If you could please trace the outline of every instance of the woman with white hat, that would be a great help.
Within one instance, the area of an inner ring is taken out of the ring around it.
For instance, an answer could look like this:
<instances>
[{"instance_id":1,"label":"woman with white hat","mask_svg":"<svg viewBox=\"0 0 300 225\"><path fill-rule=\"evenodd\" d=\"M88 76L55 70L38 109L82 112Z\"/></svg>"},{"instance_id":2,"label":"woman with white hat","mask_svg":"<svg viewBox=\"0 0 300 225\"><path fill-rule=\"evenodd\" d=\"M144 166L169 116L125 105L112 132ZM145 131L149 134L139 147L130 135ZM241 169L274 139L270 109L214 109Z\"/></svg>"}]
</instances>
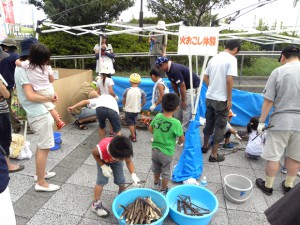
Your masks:
<instances>
[{"instance_id":1,"label":"woman with white hat","mask_svg":"<svg viewBox=\"0 0 300 225\"><path fill-rule=\"evenodd\" d=\"M166 56L167 41L168 37L167 34L160 33L159 31L157 32L156 33L155 31L150 33L149 41L150 45L149 54L150 52L150 66L152 70L156 65L155 64L155 63L158 57L161 56ZM165 22L163 21L158 21L158 23L156 27L157 30L166 31ZM161 72L162 77L164 77L164 74L161 70L162 74Z\"/></svg>"}]
</instances>

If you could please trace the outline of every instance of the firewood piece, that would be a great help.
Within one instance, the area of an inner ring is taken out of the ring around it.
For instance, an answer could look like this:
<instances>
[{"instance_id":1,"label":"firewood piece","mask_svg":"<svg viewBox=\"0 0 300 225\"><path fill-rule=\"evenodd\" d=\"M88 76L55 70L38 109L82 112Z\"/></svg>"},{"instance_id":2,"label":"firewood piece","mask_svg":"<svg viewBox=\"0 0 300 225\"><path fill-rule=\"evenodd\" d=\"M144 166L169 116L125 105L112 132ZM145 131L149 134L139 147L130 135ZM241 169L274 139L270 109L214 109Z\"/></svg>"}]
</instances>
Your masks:
<instances>
[{"instance_id":1,"label":"firewood piece","mask_svg":"<svg viewBox=\"0 0 300 225\"><path fill-rule=\"evenodd\" d=\"M156 212L158 212L156 213L160 216L162 216L162 213L160 209L156 206L152 200L148 197L149 198L143 199L141 200L144 202L148 205Z\"/></svg>"}]
</instances>

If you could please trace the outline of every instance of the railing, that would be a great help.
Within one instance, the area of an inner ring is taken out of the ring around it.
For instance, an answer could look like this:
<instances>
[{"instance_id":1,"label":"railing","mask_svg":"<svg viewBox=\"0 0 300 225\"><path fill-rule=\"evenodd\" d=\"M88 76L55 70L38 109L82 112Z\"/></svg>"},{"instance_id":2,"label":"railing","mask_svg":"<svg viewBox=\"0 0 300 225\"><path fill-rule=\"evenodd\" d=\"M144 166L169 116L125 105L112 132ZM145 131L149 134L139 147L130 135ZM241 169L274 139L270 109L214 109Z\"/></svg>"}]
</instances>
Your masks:
<instances>
[{"instance_id":1,"label":"railing","mask_svg":"<svg viewBox=\"0 0 300 225\"><path fill-rule=\"evenodd\" d=\"M54 64L54 67L56 67L56 61L59 60L68 60L73 59L74 61L74 68L77 69L78 67L78 61L81 61L81 69L84 69L84 60L87 59L94 59L96 55L92 54L89 54L85 55L70 55L54 56L50 57ZM280 55L280 51L241 51L238 55L238 57L242 57L241 64L241 70L239 71L242 71L244 59L245 56L278 56ZM115 53L115 57L119 58L126 57L148 57L150 56L148 52L142 52L138 53ZM179 55L175 52L168 52L167 55L170 56L182 56L184 55Z\"/></svg>"}]
</instances>

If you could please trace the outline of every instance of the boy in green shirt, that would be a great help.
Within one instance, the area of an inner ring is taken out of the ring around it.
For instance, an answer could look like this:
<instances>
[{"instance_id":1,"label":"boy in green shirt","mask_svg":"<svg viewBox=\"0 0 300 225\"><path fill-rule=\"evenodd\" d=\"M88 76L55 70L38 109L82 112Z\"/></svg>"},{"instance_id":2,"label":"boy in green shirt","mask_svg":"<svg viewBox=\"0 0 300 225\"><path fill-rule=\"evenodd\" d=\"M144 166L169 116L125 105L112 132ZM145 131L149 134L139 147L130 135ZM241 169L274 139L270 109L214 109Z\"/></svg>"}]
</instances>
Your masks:
<instances>
[{"instance_id":1,"label":"boy in green shirt","mask_svg":"<svg viewBox=\"0 0 300 225\"><path fill-rule=\"evenodd\" d=\"M180 145L184 142L184 138L183 131L180 121L174 118L173 119L173 115L178 108L179 104L179 99L177 95L173 93L164 94L162 101L162 107L165 112L157 114L151 123L149 127L149 132L153 133L152 152L152 170L154 174L154 188L158 190L160 187L160 191L165 195L168 191L168 183L171 178L171 169L172 161L175 150L176 137L179 137L178 144ZM160 176L162 177L162 181L160 181Z\"/></svg>"}]
</instances>

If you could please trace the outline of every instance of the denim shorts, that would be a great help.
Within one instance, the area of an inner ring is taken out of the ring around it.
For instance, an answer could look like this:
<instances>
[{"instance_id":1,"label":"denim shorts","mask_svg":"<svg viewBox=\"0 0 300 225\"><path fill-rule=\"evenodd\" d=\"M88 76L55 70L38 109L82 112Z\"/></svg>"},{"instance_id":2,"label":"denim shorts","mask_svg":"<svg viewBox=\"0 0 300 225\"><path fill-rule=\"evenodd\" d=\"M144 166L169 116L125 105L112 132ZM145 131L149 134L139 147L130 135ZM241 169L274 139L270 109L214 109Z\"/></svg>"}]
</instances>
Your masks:
<instances>
[{"instance_id":1,"label":"denim shorts","mask_svg":"<svg viewBox=\"0 0 300 225\"><path fill-rule=\"evenodd\" d=\"M125 183L125 178L123 168L124 163L122 162L116 162L114 163L107 163L106 165L111 167L111 168L113 172L114 183L117 185L122 185L120 184ZM97 163L97 179L96 184L99 185L103 186L107 184L109 178L104 176L102 172L101 166Z\"/></svg>"},{"instance_id":2,"label":"denim shorts","mask_svg":"<svg viewBox=\"0 0 300 225\"><path fill-rule=\"evenodd\" d=\"M137 123L138 113L125 112L125 117L126 123L128 126L132 126L136 124Z\"/></svg>"},{"instance_id":3,"label":"denim shorts","mask_svg":"<svg viewBox=\"0 0 300 225\"><path fill-rule=\"evenodd\" d=\"M171 173L172 161L173 157L172 156L168 156L162 153L159 149L153 148L152 151L152 158L151 156L152 162L152 169L153 173L157 174L160 173L162 178L168 180L172 179L171 178Z\"/></svg>"},{"instance_id":4,"label":"denim shorts","mask_svg":"<svg viewBox=\"0 0 300 225\"><path fill-rule=\"evenodd\" d=\"M117 133L120 132L121 128L120 120L119 116L117 112L111 109L104 107L100 107L96 108L96 115L99 122L99 126L102 130L103 129L106 127L106 119L108 119L113 128L113 132Z\"/></svg>"},{"instance_id":5,"label":"denim shorts","mask_svg":"<svg viewBox=\"0 0 300 225\"><path fill-rule=\"evenodd\" d=\"M78 114L73 114L73 116L77 119L83 119L91 117L96 116L96 109L94 109L83 107L85 108L82 108L80 113Z\"/></svg>"}]
</instances>

